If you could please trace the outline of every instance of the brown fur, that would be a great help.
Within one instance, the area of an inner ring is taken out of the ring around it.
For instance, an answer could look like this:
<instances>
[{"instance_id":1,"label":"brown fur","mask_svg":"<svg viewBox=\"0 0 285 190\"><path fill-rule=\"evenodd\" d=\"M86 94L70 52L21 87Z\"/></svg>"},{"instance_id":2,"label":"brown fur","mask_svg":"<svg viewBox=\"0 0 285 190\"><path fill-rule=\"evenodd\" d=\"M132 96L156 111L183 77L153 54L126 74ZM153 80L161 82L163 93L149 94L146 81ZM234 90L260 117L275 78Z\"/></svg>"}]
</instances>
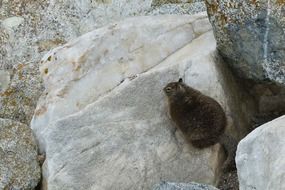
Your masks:
<instances>
[{"instance_id":1,"label":"brown fur","mask_svg":"<svg viewBox=\"0 0 285 190\"><path fill-rule=\"evenodd\" d=\"M234 160L233 157L235 153L236 145L230 137L224 134L227 123L225 114L220 104L212 98L202 94L202 93L188 86L187 86L180 78L178 82L172 82L166 85L166 86L163 90L168 98L169 108L171 118L182 132L187 140L196 148L205 148L215 144L219 142L224 145L228 155L228 158L225 163L228 166Z\"/></svg>"}]
</instances>

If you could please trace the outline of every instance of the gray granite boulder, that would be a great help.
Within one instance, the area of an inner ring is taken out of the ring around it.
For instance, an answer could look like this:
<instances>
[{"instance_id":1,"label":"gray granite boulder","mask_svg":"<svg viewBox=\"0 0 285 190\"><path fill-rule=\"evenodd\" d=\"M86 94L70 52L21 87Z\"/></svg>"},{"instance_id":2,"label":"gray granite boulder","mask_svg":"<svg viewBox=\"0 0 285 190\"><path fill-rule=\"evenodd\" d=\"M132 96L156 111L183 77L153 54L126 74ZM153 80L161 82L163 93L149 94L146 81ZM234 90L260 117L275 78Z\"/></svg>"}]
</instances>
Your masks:
<instances>
[{"instance_id":1,"label":"gray granite boulder","mask_svg":"<svg viewBox=\"0 0 285 190\"><path fill-rule=\"evenodd\" d=\"M40 69L46 89L39 102L32 121L31 126L40 144L41 151L46 153L46 160L43 166L43 174L45 185L54 190L77 189L91 190L126 189L150 189L162 180L185 181L192 181L215 185L219 178L224 158L224 153L219 144L202 150L197 150L187 143L179 130L175 130L173 123L169 120L166 98L162 90L169 81L176 81L180 76L188 84L219 101L227 113L229 128L233 131L233 135L237 137L243 136L248 126L247 117L250 111L248 107L250 98L245 98L231 74L215 54L216 44L207 15L205 13L191 16L187 15L182 16L172 15L155 17L149 16L132 18L97 29L51 51L42 58Z\"/></svg>"},{"instance_id":2,"label":"gray granite boulder","mask_svg":"<svg viewBox=\"0 0 285 190\"><path fill-rule=\"evenodd\" d=\"M282 116L259 127L253 131L243 139L239 143L236 156L236 162L238 174L240 190L247 190L251 189L258 190L281 190L285 189L285 162L284 158L285 154L285 116Z\"/></svg>"},{"instance_id":3,"label":"gray granite boulder","mask_svg":"<svg viewBox=\"0 0 285 190\"><path fill-rule=\"evenodd\" d=\"M230 0L205 0L206 3L209 19L213 27L218 46L218 49L222 56L226 59L228 64L233 68L234 72L245 78L257 81L270 81L284 85L285 85L285 50L284 46L285 42L285 22L284 18L285 14L285 5L284 1L260 0L261 1L241 0L234 1Z\"/></svg>"},{"instance_id":4,"label":"gray granite boulder","mask_svg":"<svg viewBox=\"0 0 285 190\"><path fill-rule=\"evenodd\" d=\"M6 119L0 119L0 189L18 190L21 189L34 189L40 181L41 176L41 172L40 167L37 160L37 148L36 143L31 130L27 125L16 122Z\"/></svg>"},{"instance_id":5,"label":"gray granite boulder","mask_svg":"<svg viewBox=\"0 0 285 190\"><path fill-rule=\"evenodd\" d=\"M209 185L194 183L195 182L187 183L178 183L166 182L162 182L159 184L154 186L153 190L219 190L213 186Z\"/></svg>"}]
</instances>

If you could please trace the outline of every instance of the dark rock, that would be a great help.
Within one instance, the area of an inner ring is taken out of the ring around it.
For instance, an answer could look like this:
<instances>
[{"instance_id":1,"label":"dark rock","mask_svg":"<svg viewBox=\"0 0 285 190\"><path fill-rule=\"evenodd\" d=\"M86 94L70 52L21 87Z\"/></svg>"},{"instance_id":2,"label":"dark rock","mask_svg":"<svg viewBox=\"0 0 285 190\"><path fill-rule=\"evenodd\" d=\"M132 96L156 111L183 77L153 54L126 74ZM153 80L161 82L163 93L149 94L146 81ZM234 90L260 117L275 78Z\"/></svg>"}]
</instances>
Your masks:
<instances>
[{"instance_id":1,"label":"dark rock","mask_svg":"<svg viewBox=\"0 0 285 190\"><path fill-rule=\"evenodd\" d=\"M236 73L244 78L251 79L258 81L270 81L284 85L285 85L285 36L284 32L285 26L285 22L284 18L285 14L285 1L261 1L239 0L235 1L227 0L205 0L209 19L213 27L218 46L219 51Z\"/></svg>"}]
</instances>

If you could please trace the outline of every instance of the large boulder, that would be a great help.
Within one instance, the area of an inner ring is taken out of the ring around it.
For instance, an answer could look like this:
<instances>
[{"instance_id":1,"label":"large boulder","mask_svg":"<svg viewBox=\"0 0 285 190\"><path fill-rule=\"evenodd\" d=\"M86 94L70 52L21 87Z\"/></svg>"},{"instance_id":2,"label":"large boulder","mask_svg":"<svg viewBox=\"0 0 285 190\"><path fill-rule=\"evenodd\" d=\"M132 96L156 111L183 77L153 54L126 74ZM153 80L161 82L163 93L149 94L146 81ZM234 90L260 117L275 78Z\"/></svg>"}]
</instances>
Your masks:
<instances>
[{"instance_id":1,"label":"large boulder","mask_svg":"<svg viewBox=\"0 0 285 190\"><path fill-rule=\"evenodd\" d=\"M194 181L210 184L216 184L219 178L221 165L224 160L223 152L218 144L212 147L202 150L197 150L185 141L180 131L176 131L167 114L167 104L162 89L168 82L175 81L181 76L185 82L219 101L226 111L229 121L229 126L237 137L243 136L247 130L248 124L247 115L250 111L246 109L246 105L250 99L245 100L242 93L231 75L215 55L216 43L205 13L199 15L187 16L140 17L109 25L86 34L81 37L53 50L44 56L40 66L41 74L44 80L46 91L40 99L31 125L41 146L41 151L46 152L46 160L43 167L44 183L51 189L149 189L162 180L185 181Z\"/></svg>"},{"instance_id":2,"label":"large boulder","mask_svg":"<svg viewBox=\"0 0 285 190\"><path fill-rule=\"evenodd\" d=\"M285 5L284 1L278 1L264 0L260 1L246 0L238 0L234 1L226 0L205 0L206 3L209 19L213 27L218 46L218 49L222 56L227 59L227 63L234 68L234 71L243 77L257 81L270 81L284 85L285 85L285 51L284 47L285 41L285 36L284 32L285 28L285 21L284 19L285 13L284 9Z\"/></svg>"},{"instance_id":3,"label":"large boulder","mask_svg":"<svg viewBox=\"0 0 285 190\"><path fill-rule=\"evenodd\" d=\"M191 17L187 16L182 17L178 16L148 17L132 18L120 23L115 23L86 34L75 40L63 46L57 48L45 55L40 65L40 69L46 88L45 92L38 104L32 123L32 127L35 132L44 134L49 123L66 116L77 112L118 86L126 79L131 78L135 78L137 74L143 73L157 65L178 50L188 44L202 33L212 30L204 14ZM201 30L201 24L205 24L205 20L207 24ZM45 138L40 138L40 144L42 148L41 142ZM197 25L194 30L193 25Z\"/></svg>"},{"instance_id":4,"label":"large boulder","mask_svg":"<svg viewBox=\"0 0 285 190\"><path fill-rule=\"evenodd\" d=\"M5 119L0 119L0 189L18 190L19 189L34 189L40 181L41 176L41 172L39 164L37 160L37 147L33 136L32 131L27 125L16 122L11 120Z\"/></svg>"},{"instance_id":5,"label":"large boulder","mask_svg":"<svg viewBox=\"0 0 285 190\"><path fill-rule=\"evenodd\" d=\"M182 6L186 3L182 3L168 7L164 7L158 6L153 10L152 0L131 0L133 1L125 0L83 0L79 1L75 0L56 1L36 0L15 0L11 1L5 0L0 0L0 74L8 72L11 83L7 83L0 78L0 118L7 118L29 124L35 108L36 103L43 90L40 76L38 70L38 64L43 55L49 50L65 43L68 41L94 29L121 19L138 15L171 14L190 14L206 9L200 9L201 5L196 5L192 3L187 3L193 8L176 8ZM2 82L9 86L5 92Z\"/></svg>"},{"instance_id":6,"label":"large boulder","mask_svg":"<svg viewBox=\"0 0 285 190\"><path fill-rule=\"evenodd\" d=\"M257 128L247 136L239 143L236 158L237 167L240 187L240 190L246 190L250 189L261 190L278 190L285 189L285 162L284 158L285 154L285 142L284 138L285 132L285 116L282 116Z\"/></svg>"}]
</instances>

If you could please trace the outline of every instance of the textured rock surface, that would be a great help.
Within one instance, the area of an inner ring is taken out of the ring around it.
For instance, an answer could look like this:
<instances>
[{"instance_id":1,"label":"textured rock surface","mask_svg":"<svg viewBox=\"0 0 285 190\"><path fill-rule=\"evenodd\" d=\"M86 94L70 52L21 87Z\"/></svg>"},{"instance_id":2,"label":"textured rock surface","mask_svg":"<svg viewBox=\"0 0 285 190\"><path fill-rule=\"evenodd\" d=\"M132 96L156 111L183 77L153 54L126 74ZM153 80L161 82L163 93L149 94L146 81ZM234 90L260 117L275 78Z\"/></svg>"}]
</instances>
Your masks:
<instances>
[{"instance_id":1,"label":"textured rock surface","mask_svg":"<svg viewBox=\"0 0 285 190\"><path fill-rule=\"evenodd\" d=\"M239 137L247 127L245 111L240 108L248 103L241 101L242 97L229 72L219 64L215 64L215 41L206 14L191 16L140 17L131 19L96 30L53 50L44 57L40 69L45 82L46 92L41 98L32 122L32 128L36 134L42 149L47 155L44 165L44 179L50 189L149 189L162 180L187 181L194 181L210 184L215 184L219 175L224 156L219 145L200 151L185 142L180 132L176 131L168 117L166 101L162 89L167 83L183 77L185 82L218 100L223 106L229 118L229 124ZM232 126L238 122L237 129Z\"/></svg>"},{"instance_id":2,"label":"textured rock surface","mask_svg":"<svg viewBox=\"0 0 285 190\"><path fill-rule=\"evenodd\" d=\"M10 82L10 76L9 72L4 70L0 70L0 93L5 91L8 87Z\"/></svg>"},{"instance_id":3,"label":"textured rock surface","mask_svg":"<svg viewBox=\"0 0 285 190\"><path fill-rule=\"evenodd\" d=\"M40 96L43 89L42 80L38 72L38 68L30 64L20 64L11 71L12 72L5 71L5 75L1 76L1 78L5 76L6 80L5 90L0 91L0 118L7 118L24 123L29 125L30 122L34 113L34 110L36 106L36 102Z\"/></svg>"},{"instance_id":4,"label":"textured rock surface","mask_svg":"<svg viewBox=\"0 0 285 190\"><path fill-rule=\"evenodd\" d=\"M213 26L216 39L218 44L218 48L223 56L228 59L228 63L234 68L235 72L239 73L241 76L259 81L269 80L275 82L285 85L285 51L284 47L285 41L285 36L284 32L285 28L285 22L284 18L285 14L285 2L279 0L275 1L269 0L239 0L235 1L227 0L205 0L210 20Z\"/></svg>"},{"instance_id":5,"label":"textured rock surface","mask_svg":"<svg viewBox=\"0 0 285 190\"><path fill-rule=\"evenodd\" d=\"M152 0L131 0L83 0L79 1L75 0L68 0L64 1L54 0L15 0L11 1L7 0L0 0L0 69L10 73L10 78L13 82L8 84L9 87L5 93L0 88L0 107L2 108L0 112L0 118L9 118L29 124L36 103L42 91L41 82L38 71L38 64L43 55L53 48L63 44L72 39L101 26L128 17L139 15L169 14L189 14L201 11L206 9L201 9L201 5L190 3L190 9L183 3L169 7L157 7L153 11ZM29 71L24 72L20 71L24 64ZM17 77L12 73L22 73L22 78ZM22 88L29 89L24 93ZM2 77L0 87L2 89ZM23 104L18 103L24 100ZM30 100L28 104L26 100Z\"/></svg>"},{"instance_id":6,"label":"textured rock surface","mask_svg":"<svg viewBox=\"0 0 285 190\"><path fill-rule=\"evenodd\" d=\"M285 152L285 142L284 138L285 132L285 116L282 116L257 128L247 136L239 143L237 153L236 159L239 179L240 186L240 190L244 190L253 189L260 190L285 189L285 182L284 184L285 176L285 162L284 158Z\"/></svg>"},{"instance_id":7,"label":"textured rock surface","mask_svg":"<svg viewBox=\"0 0 285 190\"><path fill-rule=\"evenodd\" d=\"M0 119L0 189L10 189L14 190L19 189L34 189L37 185L41 177L40 168L37 161L37 148L31 129L26 125L6 119Z\"/></svg>"},{"instance_id":8,"label":"textured rock surface","mask_svg":"<svg viewBox=\"0 0 285 190\"><path fill-rule=\"evenodd\" d=\"M161 182L161 183L157 185L152 189L155 190L218 190L218 189L212 186L208 185L201 184L195 183L177 183L165 182Z\"/></svg>"},{"instance_id":9,"label":"textured rock surface","mask_svg":"<svg viewBox=\"0 0 285 190\"><path fill-rule=\"evenodd\" d=\"M152 3L152 7L148 12L148 14L154 15L161 14L193 14L201 12L206 11L206 7L204 1L202 0L157 0L153 0Z\"/></svg>"}]
</instances>

